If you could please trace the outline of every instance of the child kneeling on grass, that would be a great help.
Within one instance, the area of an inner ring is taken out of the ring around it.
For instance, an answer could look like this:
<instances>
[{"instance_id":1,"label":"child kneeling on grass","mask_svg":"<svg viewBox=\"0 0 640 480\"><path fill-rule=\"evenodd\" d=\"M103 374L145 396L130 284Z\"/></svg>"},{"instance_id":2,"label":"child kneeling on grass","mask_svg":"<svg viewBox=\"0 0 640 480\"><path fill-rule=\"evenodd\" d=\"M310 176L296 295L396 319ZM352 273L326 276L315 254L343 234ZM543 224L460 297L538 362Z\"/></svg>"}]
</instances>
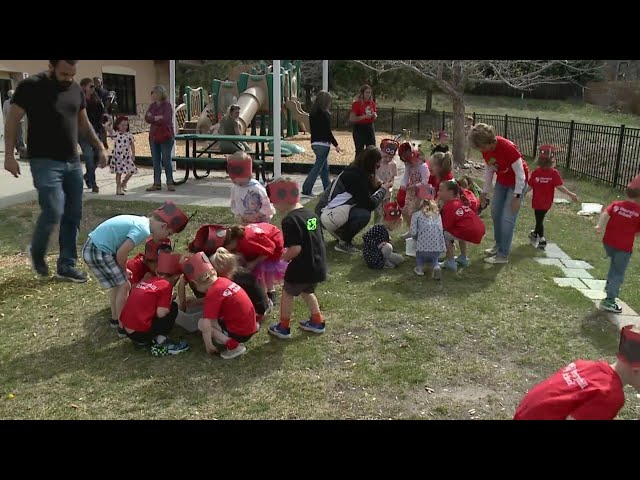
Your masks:
<instances>
[{"instance_id":1,"label":"child kneeling on grass","mask_svg":"<svg viewBox=\"0 0 640 480\"><path fill-rule=\"evenodd\" d=\"M290 262L285 273L282 297L280 307L280 322L269 327L269 333L281 339L291 339L290 324L294 298L300 295L308 306L310 318L299 323L301 329L320 334L325 332L325 323L316 297L314 293L318 283L326 280L326 251L320 221L317 215L300 204L299 188L297 183L287 178L278 178L269 185L270 198L278 213L287 215L281 221L285 249L282 259Z\"/></svg>"},{"instance_id":2,"label":"child kneeling on grass","mask_svg":"<svg viewBox=\"0 0 640 480\"><path fill-rule=\"evenodd\" d=\"M625 399L623 387L628 384L640 392L640 335L631 324L622 329L616 362L611 365L604 361L576 360L532 388L521 401L515 413L514 420L613 420L624 405Z\"/></svg>"},{"instance_id":3,"label":"child kneeling on grass","mask_svg":"<svg viewBox=\"0 0 640 480\"><path fill-rule=\"evenodd\" d=\"M173 300L173 288L181 275L181 265L182 255L168 252L160 252L158 259L157 273L152 276L141 281L131 290L120 316L121 322L128 338L139 346L150 347L152 355L157 356L176 355L189 349L187 342L170 340L168 336L174 325L178 312L178 306Z\"/></svg>"},{"instance_id":4,"label":"child kneeling on grass","mask_svg":"<svg viewBox=\"0 0 640 480\"><path fill-rule=\"evenodd\" d=\"M468 199L464 196L460 197L461 189L457 182L453 180L442 183L439 190L439 199L443 204L441 210L442 225L443 225L447 259L442 266L453 271L457 270L458 266L467 267L471 264L467 254L467 243L480 244L486 230L483 222L469 205ZM458 240L461 254L454 259L454 240Z\"/></svg>"},{"instance_id":5,"label":"child kneeling on grass","mask_svg":"<svg viewBox=\"0 0 640 480\"><path fill-rule=\"evenodd\" d=\"M172 234L181 232L186 226L189 219L173 202L169 201L154 211L150 217L134 215L120 215L110 218L99 225L90 233L82 251L83 259L103 288L111 289L111 318L110 323L113 328L118 328L118 334L121 338L126 336L119 319L130 289L126 265L129 253L151 235L155 241L159 242L167 238Z\"/></svg>"},{"instance_id":6,"label":"child kneeling on grass","mask_svg":"<svg viewBox=\"0 0 640 480\"><path fill-rule=\"evenodd\" d=\"M363 257L365 262L368 267L373 269L394 268L404 261L404 257L400 254L393 251L393 247L390 241L390 237L389 232L397 228L401 223L402 219L401 214L401 210L396 202L389 202L382 207L384 215L382 224L376 224L363 235Z\"/></svg>"},{"instance_id":7,"label":"child kneeling on grass","mask_svg":"<svg viewBox=\"0 0 640 480\"><path fill-rule=\"evenodd\" d=\"M603 228L605 229L603 240L604 248L611 261L605 289L607 297L599 303L601 309L615 313L621 313L622 309L616 302L632 253L635 237L640 235L640 174L628 184L626 192L629 199L611 203L607 209L603 211L595 228L597 233L601 233Z\"/></svg>"},{"instance_id":8,"label":"child kneeling on grass","mask_svg":"<svg viewBox=\"0 0 640 480\"><path fill-rule=\"evenodd\" d=\"M203 316L198 323L198 327L201 332L207 353L212 354L219 353L217 348L213 343L212 339L217 343L226 347L219 355L224 359L233 359L246 353L245 343L258 331L255 310L246 292L238 285L227 278L218 277L214 268L204 252L199 252L185 259L182 267L186 280L190 282L196 290L206 294L204 302Z\"/></svg>"}]
</instances>

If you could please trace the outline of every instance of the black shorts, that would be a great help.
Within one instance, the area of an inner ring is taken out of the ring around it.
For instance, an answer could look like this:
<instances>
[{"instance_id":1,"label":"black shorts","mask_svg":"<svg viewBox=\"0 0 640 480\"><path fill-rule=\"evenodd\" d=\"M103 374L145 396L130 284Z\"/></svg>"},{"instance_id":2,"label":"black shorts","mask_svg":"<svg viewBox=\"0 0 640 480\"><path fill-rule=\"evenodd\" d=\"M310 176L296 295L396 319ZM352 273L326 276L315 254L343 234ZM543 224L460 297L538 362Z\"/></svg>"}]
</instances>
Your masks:
<instances>
[{"instance_id":1,"label":"black shorts","mask_svg":"<svg viewBox=\"0 0 640 480\"><path fill-rule=\"evenodd\" d=\"M286 293L294 297L296 297L303 293L308 294L313 294L317 286L317 282L315 283L293 283L284 281L283 289Z\"/></svg>"},{"instance_id":2,"label":"black shorts","mask_svg":"<svg viewBox=\"0 0 640 480\"><path fill-rule=\"evenodd\" d=\"M254 334L253 334L246 336L238 335L228 331L222 319L218 319L218 323L221 328L223 333L227 336L235 340L240 343L244 343L248 341Z\"/></svg>"}]
</instances>

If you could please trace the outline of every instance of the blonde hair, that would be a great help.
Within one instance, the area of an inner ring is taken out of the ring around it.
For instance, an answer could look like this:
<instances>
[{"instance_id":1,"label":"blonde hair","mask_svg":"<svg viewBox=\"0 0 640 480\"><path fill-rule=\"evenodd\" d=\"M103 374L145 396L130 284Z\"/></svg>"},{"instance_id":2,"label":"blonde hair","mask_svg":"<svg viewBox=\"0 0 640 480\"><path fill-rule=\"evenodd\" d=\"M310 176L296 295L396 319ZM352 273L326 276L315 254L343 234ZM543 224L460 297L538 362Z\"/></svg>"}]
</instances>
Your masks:
<instances>
[{"instance_id":1,"label":"blonde hair","mask_svg":"<svg viewBox=\"0 0 640 480\"><path fill-rule=\"evenodd\" d=\"M219 276L228 277L232 277L238 267L238 259L236 255L230 252L225 247L219 247L216 251L210 258L212 264L218 273Z\"/></svg>"},{"instance_id":2,"label":"blonde hair","mask_svg":"<svg viewBox=\"0 0 640 480\"><path fill-rule=\"evenodd\" d=\"M439 210L438 205L435 200L427 199L423 199L420 207L420 211L428 217L433 216L439 214Z\"/></svg>"},{"instance_id":3,"label":"blonde hair","mask_svg":"<svg viewBox=\"0 0 640 480\"><path fill-rule=\"evenodd\" d=\"M282 176L275 178L271 183L292 182L296 181L295 180L289 177L285 177Z\"/></svg>"},{"instance_id":4,"label":"blonde hair","mask_svg":"<svg viewBox=\"0 0 640 480\"><path fill-rule=\"evenodd\" d=\"M166 101L168 97L166 90L163 85L157 85L152 88L152 92L156 93L160 101Z\"/></svg>"},{"instance_id":5,"label":"blonde hair","mask_svg":"<svg viewBox=\"0 0 640 480\"><path fill-rule=\"evenodd\" d=\"M431 158L432 162L436 165L441 169L440 176L448 175L451 171L452 167L453 156L451 152L436 152Z\"/></svg>"},{"instance_id":6,"label":"blonde hair","mask_svg":"<svg viewBox=\"0 0 640 480\"><path fill-rule=\"evenodd\" d=\"M496 134L495 127L487 124L479 123L475 125L470 129L468 140L471 147L478 149L484 146L490 145L494 145L496 142Z\"/></svg>"},{"instance_id":7,"label":"blonde hair","mask_svg":"<svg viewBox=\"0 0 640 480\"><path fill-rule=\"evenodd\" d=\"M246 152L242 151L237 151L227 157L227 160L242 161L242 160L247 161L251 161L252 159L251 158Z\"/></svg>"}]
</instances>

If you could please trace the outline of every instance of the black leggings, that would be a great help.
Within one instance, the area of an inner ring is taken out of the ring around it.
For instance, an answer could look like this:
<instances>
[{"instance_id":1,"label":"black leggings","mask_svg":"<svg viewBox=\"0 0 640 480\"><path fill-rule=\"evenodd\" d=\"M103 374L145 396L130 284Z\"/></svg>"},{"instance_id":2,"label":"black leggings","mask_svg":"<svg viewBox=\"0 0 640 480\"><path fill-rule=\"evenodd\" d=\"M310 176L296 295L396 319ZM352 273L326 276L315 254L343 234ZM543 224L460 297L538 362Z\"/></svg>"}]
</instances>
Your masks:
<instances>
[{"instance_id":1,"label":"black leggings","mask_svg":"<svg viewBox=\"0 0 640 480\"><path fill-rule=\"evenodd\" d=\"M372 122L367 124L354 124L353 131L353 137L355 148L355 154L356 156L365 149L368 145L376 145L375 132L374 125Z\"/></svg>"},{"instance_id":2,"label":"black leggings","mask_svg":"<svg viewBox=\"0 0 640 480\"><path fill-rule=\"evenodd\" d=\"M548 211L549 210L534 210L536 223L534 231L534 233L540 237L544 237L544 227L543 223L545 216Z\"/></svg>"},{"instance_id":3,"label":"black leggings","mask_svg":"<svg viewBox=\"0 0 640 480\"><path fill-rule=\"evenodd\" d=\"M164 317L155 317L152 322L151 329L146 332L139 332L127 333L128 338L137 343L150 344L155 337L159 335L167 336L173 328L178 314L178 306L176 302L172 302L170 312Z\"/></svg>"}]
</instances>

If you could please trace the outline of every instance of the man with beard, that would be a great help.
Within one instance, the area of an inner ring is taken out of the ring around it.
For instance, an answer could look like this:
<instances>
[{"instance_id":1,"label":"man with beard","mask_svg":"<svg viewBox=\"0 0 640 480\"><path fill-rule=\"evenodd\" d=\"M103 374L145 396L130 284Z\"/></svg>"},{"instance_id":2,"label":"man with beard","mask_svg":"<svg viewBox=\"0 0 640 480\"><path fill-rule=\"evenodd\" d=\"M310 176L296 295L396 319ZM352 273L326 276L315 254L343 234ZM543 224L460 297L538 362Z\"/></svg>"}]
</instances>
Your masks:
<instances>
[{"instance_id":1,"label":"man with beard","mask_svg":"<svg viewBox=\"0 0 640 480\"><path fill-rule=\"evenodd\" d=\"M99 167L104 168L107 162L105 152L89 121L86 110L86 99L81 87L74 81L77 60L50 60L48 70L23 80L15 90L5 128L5 169L17 178L20 174L20 167L14 156L19 122L26 113L29 120L27 147L34 186L37 190L41 210L28 251L33 269L41 277L48 277L48 267L45 259L50 235L56 224L60 223L59 243L60 247L56 277L79 283L87 282L87 275L76 269L77 251L77 238L82 212L83 174L77 151L79 130L98 151Z\"/></svg>"}]
</instances>

